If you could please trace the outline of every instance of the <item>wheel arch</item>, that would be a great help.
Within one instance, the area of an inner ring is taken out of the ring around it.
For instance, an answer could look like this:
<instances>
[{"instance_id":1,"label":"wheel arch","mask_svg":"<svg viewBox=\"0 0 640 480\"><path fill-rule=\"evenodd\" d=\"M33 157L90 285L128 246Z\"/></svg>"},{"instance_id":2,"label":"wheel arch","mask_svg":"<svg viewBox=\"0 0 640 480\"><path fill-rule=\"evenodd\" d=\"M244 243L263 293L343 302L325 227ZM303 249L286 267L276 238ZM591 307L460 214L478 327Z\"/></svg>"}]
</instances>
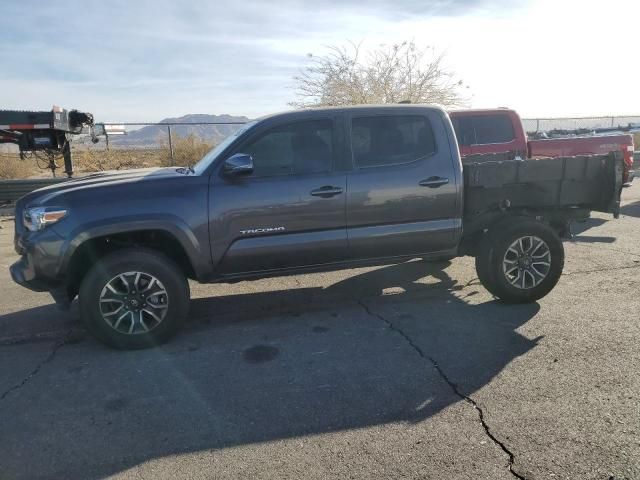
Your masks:
<instances>
[{"instance_id":1,"label":"wheel arch","mask_svg":"<svg viewBox=\"0 0 640 480\"><path fill-rule=\"evenodd\" d=\"M78 291L80 283L93 264L102 257L118 249L133 247L149 248L163 254L175 262L187 278L204 279L208 273L206 267L211 262L203 262L203 254L193 234L189 231L185 231L174 225L157 222L130 222L132 223L103 225L85 230L68 241L68 246L60 266L60 271L64 273L69 297L73 298Z\"/></svg>"},{"instance_id":2,"label":"wheel arch","mask_svg":"<svg viewBox=\"0 0 640 480\"><path fill-rule=\"evenodd\" d=\"M524 222L528 221L539 222L550 227L561 238L570 237L570 223L575 220L582 221L589 217L589 210L575 208L577 209L519 210L487 212L477 217L466 221L464 227L464 236L461 243L461 251L468 255L475 256L481 242L494 232L500 231L507 226L511 226L516 222Z\"/></svg>"}]
</instances>

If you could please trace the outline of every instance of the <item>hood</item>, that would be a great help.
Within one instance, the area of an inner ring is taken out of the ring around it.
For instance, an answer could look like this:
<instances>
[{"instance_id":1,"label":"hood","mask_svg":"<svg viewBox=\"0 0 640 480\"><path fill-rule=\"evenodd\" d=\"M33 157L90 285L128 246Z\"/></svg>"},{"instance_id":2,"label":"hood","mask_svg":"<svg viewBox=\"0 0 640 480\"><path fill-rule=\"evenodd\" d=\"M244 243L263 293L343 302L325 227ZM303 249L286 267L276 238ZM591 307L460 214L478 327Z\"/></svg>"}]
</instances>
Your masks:
<instances>
[{"instance_id":1,"label":"hood","mask_svg":"<svg viewBox=\"0 0 640 480\"><path fill-rule=\"evenodd\" d=\"M177 167L168 167L166 168L150 168L101 172L66 181L38 189L32 192L21 199L20 203L24 206L42 205L48 203L56 197L62 194L80 190L104 187L114 185L137 182L145 182L174 177L184 176Z\"/></svg>"}]
</instances>

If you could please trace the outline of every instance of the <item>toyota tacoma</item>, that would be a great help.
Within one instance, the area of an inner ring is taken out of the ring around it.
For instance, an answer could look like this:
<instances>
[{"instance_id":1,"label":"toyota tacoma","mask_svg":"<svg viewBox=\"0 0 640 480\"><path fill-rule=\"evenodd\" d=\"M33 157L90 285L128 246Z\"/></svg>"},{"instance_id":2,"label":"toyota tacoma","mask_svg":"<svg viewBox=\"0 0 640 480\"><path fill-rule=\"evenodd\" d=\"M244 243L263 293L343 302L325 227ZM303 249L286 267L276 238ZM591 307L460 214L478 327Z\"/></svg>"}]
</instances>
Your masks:
<instances>
[{"instance_id":1,"label":"toyota tacoma","mask_svg":"<svg viewBox=\"0 0 640 480\"><path fill-rule=\"evenodd\" d=\"M562 237L568 234L571 221L587 219L592 210L618 214L624 167L621 155L613 154L544 159L487 161L462 165L456 134L448 114L440 107L420 105L391 105L302 110L269 116L246 124L203 157L193 168L161 168L99 173L34 191L16 203L15 248L22 258L10 267L13 280L32 290L50 292L57 303L67 307L77 296L81 317L89 331L104 343L117 348L141 348L161 343L175 333L187 318L189 305L189 278L199 282L232 282L274 276L393 263L412 258L428 259L473 255L479 279L489 292L506 302L534 302L549 293L560 279L564 263Z\"/></svg>"}]
</instances>

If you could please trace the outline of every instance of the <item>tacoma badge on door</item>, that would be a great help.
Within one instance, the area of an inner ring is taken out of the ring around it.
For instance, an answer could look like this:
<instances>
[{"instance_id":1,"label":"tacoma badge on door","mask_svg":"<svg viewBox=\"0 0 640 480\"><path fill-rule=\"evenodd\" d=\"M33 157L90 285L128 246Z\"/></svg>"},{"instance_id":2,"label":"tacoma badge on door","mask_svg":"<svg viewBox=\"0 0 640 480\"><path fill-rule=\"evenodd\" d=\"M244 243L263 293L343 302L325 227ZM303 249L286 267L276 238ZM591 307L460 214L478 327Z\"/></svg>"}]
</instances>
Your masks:
<instances>
[{"instance_id":1,"label":"tacoma badge on door","mask_svg":"<svg viewBox=\"0 0 640 480\"><path fill-rule=\"evenodd\" d=\"M257 228L253 229L241 230L240 233L244 235L250 234L263 233L268 233L285 231L287 229L283 226L278 226L280 227L273 227Z\"/></svg>"}]
</instances>

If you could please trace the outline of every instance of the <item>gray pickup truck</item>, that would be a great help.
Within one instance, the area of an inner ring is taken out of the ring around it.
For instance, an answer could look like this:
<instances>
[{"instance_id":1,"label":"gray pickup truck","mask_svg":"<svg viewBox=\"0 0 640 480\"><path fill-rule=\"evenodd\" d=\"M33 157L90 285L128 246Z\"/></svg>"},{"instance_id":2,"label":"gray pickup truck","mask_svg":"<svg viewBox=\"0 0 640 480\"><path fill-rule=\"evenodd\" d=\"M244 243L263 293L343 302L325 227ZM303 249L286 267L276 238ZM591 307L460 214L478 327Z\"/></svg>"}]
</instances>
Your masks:
<instances>
[{"instance_id":1,"label":"gray pickup truck","mask_svg":"<svg viewBox=\"0 0 640 480\"><path fill-rule=\"evenodd\" d=\"M194 168L158 168L95 174L35 191L19 200L16 205L15 248L22 258L10 268L14 281L35 291L50 291L57 303L65 307L78 295L81 315L89 331L106 344L119 348L141 348L163 342L176 332L189 313L189 279L205 282L229 282L273 276L393 263L412 258L432 259L466 255L475 257L479 280L493 295L507 302L532 302L546 295L557 284L563 270L564 254L561 238L569 232L570 222L587 218L592 210L618 214L624 161L615 155L575 157L520 161L484 161L462 165L454 131L447 113L437 106L395 105L304 110L270 116L247 124L206 155Z\"/></svg>"}]
</instances>

